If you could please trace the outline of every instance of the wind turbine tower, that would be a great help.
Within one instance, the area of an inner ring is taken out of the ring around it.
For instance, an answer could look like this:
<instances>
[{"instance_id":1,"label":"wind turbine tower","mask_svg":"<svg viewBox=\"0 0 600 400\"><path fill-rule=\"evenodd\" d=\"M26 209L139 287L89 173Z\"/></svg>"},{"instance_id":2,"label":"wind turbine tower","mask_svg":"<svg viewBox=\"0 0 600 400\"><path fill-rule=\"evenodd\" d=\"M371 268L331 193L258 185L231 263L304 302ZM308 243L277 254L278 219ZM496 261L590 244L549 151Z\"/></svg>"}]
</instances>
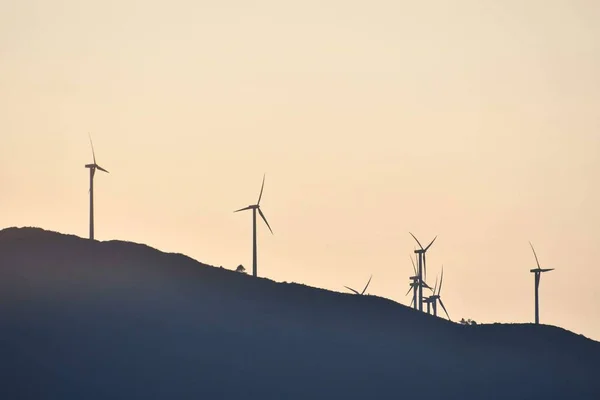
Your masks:
<instances>
[{"instance_id":1,"label":"wind turbine tower","mask_svg":"<svg viewBox=\"0 0 600 400\"><path fill-rule=\"evenodd\" d=\"M541 273L551 271L555 268L549 269L541 269L535 250L531 242L529 242L535 258L537 266L538 267L529 271L534 274L535 290L535 324L539 324L539 288Z\"/></svg>"},{"instance_id":2,"label":"wind turbine tower","mask_svg":"<svg viewBox=\"0 0 600 400\"><path fill-rule=\"evenodd\" d=\"M90 187L89 191L90 201L90 208L89 219L90 217L89 226L89 236L90 240L94 240L94 202L93 204L94 196L94 179L95 173L97 169L103 172L108 173L108 171L97 164L92 140L90 135L90 141L93 157L93 164L87 164L84 166L90 170Z\"/></svg>"},{"instance_id":3,"label":"wind turbine tower","mask_svg":"<svg viewBox=\"0 0 600 400\"><path fill-rule=\"evenodd\" d=\"M265 175L263 175L263 179L261 188L258 200L255 205L250 205L244 208L235 211L233 212L238 212L246 210L252 210L253 214L253 276L256 277L257 275L257 222L256 224L257 216L256 218L257 210L260 215L273 235L273 232L266 218L260 208L260 203L262 196L264 187L265 179Z\"/></svg>"}]
</instances>

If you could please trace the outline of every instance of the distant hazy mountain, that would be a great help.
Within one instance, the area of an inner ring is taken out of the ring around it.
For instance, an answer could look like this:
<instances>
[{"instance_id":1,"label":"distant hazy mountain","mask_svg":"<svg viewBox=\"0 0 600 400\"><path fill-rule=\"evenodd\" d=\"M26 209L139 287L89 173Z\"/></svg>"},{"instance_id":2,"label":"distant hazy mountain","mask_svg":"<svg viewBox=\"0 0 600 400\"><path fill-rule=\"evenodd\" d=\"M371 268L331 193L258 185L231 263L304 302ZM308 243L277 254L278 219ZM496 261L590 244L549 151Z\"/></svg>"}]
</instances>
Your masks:
<instances>
[{"instance_id":1,"label":"distant hazy mountain","mask_svg":"<svg viewBox=\"0 0 600 400\"><path fill-rule=\"evenodd\" d=\"M332 292L295 284L284 284L206 265L179 254L167 254L143 245L117 241L97 242L34 228L10 228L0 232L0 399L409 399L600 399L600 343L559 328L527 324L463 326L423 314L386 299Z\"/></svg>"}]
</instances>

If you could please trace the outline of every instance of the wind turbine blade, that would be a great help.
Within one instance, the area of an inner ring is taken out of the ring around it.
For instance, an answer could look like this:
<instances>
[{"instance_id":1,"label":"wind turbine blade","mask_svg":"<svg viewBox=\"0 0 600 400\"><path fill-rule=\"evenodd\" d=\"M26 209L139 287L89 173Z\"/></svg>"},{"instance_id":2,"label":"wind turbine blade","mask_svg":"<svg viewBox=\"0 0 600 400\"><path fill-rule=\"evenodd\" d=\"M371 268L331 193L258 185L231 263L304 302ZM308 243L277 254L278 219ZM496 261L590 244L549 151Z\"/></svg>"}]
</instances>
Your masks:
<instances>
[{"instance_id":1,"label":"wind turbine blade","mask_svg":"<svg viewBox=\"0 0 600 400\"><path fill-rule=\"evenodd\" d=\"M413 289L412 284L411 286L405 295L405 296L409 294Z\"/></svg>"},{"instance_id":2,"label":"wind turbine blade","mask_svg":"<svg viewBox=\"0 0 600 400\"><path fill-rule=\"evenodd\" d=\"M552 269L541 269L540 271L542 272L546 272L554 270L554 268L550 268Z\"/></svg>"},{"instance_id":3,"label":"wind turbine blade","mask_svg":"<svg viewBox=\"0 0 600 400\"><path fill-rule=\"evenodd\" d=\"M448 313L444 305L442 300L441 299L440 297L439 299L440 305L441 305L448 318L449 321L451 321L451 318L450 318Z\"/></svg>"},{"instance_id":4,"label":"wind turbine blade","mask_svg":"<svg viewBox=\"0 0 600 400\"><path fill-rule=\"evenodd\" d=\"M259 196L257 203L258 206L260 203L260 202L263 192L264 187L265 179L266 174L264 174L263 177L263 179Z\"/></svg>"},{"instance_id":5,"label":"wind turbine blade","mask_svg":"<svg viewBox=\"0 0 600 400\"><path fill-rule=\"evenodd\" d=\"M98 165L96 165L96 168L106 173L109 173L109 171L107 171L107 170L103 168Z\"/></svg>"},{"instance_id":6,"label":"wind turbine blade","mask_svg":"<svg viewBox=\"0 0 600 400\"><path fill-rule=\"evenodd\" d=\"M368 287L371 281L372 277L372 274L369 280L366 285L361 294L364 294Z\"/></svg>"},{"instance_id":7,"label":"wind turbine blade","mask_svg":"<svg viewBox=\"0 0 600 400\"><path fill-rule=\"evenodd\" d=\"M424 278L426 281L427 276L426 261L426 253L423 253L422 255L423 269Z\"/></svg>"},{"instance_id":8,"label":"wind turbine blade","mask_svg":"<svg viewBox=\"0 0 600 400\"><path fill-rule=\"evenodd\" d=\"M425 251L427 251L435 241L437 239L437 235L432 241L424 250Z\"/></svg>"},{"instance_id":9,"label":"wind turbine blade","mask_svg":"<svg viewBox=\"0 0 600 400\"><path fill-rule=\"evenodd\" d=\"M93 160L95 165L96 164L96 160L95 155L93 143L91 136L91 135L89 132L88 134L90 142L93 155Z\"/></svg>"},{"instance_id":10,"label":"wind turbine blade","mask_svg":"<svg viewBox=\"0 0 600 400\"><path fill-rule=\"evenodd\" d=\"M235 211L234 212L234 213L242 211L251 209L253 207L249 206L248 207L242 208Z\"/></svg>"},{"instance_id":11,"label":"wind turbine blade","mask_svg":"<svg viewBox=\"0 0 600 400\"><path fill-rule=\"evenodd\" d=\"M414 260L413 261L412 256L410 257L413 268L414 274L417 275L417 271Z\"/></svg>"},{"instance_id":12,"label":"wind turbine blade","mask_svg":"<svg viewBox=\"0 0 600 400\"><path fill-rule=\"evenodd\" d=\"M433 295L437 294L436 293L438 281L438 279L436 275L436 280L433 291Z\"/></svg>"},{"instance_id":13,"label":"wind turbine blade","mask_svg":"<svg viewBox=\"0 0 600 400\"><path fill-rule=\"evenodd\" d=\"M409 306L410 307L412 307L414 302L414 297L412 297L411 302Z\"/></svg>"},{"instance_id":14,"label":"wind turbine blade","mask_svg":"<svg viewBox=\"0 0 600 400\"><path fill-rule=\"evenodd\" d=\"M345 288L350 290L355 293L355 294L360 295L360 293L354 289L350 288L351 287L344 286Z\"/></svg>"},{"instance_id":15,"label":"wind turbine blade","mask_svg":"<svg viewBox=\"0 0 600 400\"><path fill-rule=\"evenodd\" d=\"M440 284L438 291L437 295L438 293L438 296L441 292L442 285L443 281L443 266L442 264L442 269L441 273Z\"/></svg>"},{"instance_id":16,"label":"wind turbine blade","mask_svg":"<svg viewBox=\"0 0 600 400\"><path fill-rule=\"evenodd\" d=\"M271 232L273 234L274 234L266 218L260 208L258 208L258 211L260 215L264 221Z\"/></svg>"},{"instance_id":17,"label":"wind turbine blade","mask_svg":"<svg viewBox=\"0 0 600 400\"><path fill-rule=\"evenodd\" d=\"M529 242L530 245L534 254L534 258L535 257L538 268L539 269L541 268L538 260L537 255L533 246L531 242Z\"/></svg>"},{"instance_id":18,"label":"wind turbine blade","mask_svg":"<svg viewBox=\"0 0 600 400\"><path fill-rule=\"evenodd\" d=\"M421 244L415 236L410 232L409 233L415 240L418 244L420 247L422 251L423 249L423 248Z\"/></svg>"}]
</instances>

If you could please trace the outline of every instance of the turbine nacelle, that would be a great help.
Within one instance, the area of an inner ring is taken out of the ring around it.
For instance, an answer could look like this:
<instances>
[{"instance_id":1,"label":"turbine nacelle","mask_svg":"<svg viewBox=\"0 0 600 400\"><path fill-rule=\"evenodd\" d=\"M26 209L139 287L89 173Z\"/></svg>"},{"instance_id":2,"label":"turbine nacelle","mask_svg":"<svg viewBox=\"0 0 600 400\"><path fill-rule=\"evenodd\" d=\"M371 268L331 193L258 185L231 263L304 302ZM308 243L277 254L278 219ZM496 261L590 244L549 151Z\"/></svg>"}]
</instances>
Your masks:
<instances>
[{"instance_id":1,"label":"turbine nacelle","mask_svg":"<svg viewBox=\"0 0 600 400\"><path fill-rule=\"evenodd\" d=\"M110 172L100 166L96 164L87 164L86 163L85 168L93 169L97 169L106 173L108 173Z\"/></svg>"},{"instance_id":2,"label":"turbine nacelle","mask_svg":"<svg viewBox=\"0 0 600 400\"><path fill-rule=\"evenodd\" d=\"M261 207L259 205L249 205L249 206L233 211L235 212L233 213L247 210L258 209Z\"/></svg>"},{"instance_id":3,"label":"turbine nacelle","mask_svg":"<svg viewBox=\"0 0 600 400\"><path fill-rule=\"evenodd\" d=\"M535 269L531 269L530 272L535 273L539 273L546 272L554 270L554 268L546 269L537 268Z\"/></svg>"}]
</instances>

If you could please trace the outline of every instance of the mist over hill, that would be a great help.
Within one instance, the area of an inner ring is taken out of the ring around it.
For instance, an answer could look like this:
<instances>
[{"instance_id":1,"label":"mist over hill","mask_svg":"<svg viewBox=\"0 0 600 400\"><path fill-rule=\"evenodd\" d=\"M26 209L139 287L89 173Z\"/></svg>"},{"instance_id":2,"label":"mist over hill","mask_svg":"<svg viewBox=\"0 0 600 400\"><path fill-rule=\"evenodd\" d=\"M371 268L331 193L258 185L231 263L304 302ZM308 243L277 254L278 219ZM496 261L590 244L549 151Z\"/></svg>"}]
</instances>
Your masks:
<instances>
[{"instance_id":1,"label":"mist over hill","mask_svg":"<svg viewBox=\"0 0 600 400\"><path fill-rule=\"evenodd\" d=\"M463 326L424 314L387 299L333 292L296 284L280 283L206 265L180 254L165 253L144 245L118 241L98 242L35 228L11 228L0 231L0 399L177 399L181 398L238 399L400 399L412 396L419 399L600 399L600 343L557 327L528 324L503 324Z\"/></svg>"}]
</instances>

